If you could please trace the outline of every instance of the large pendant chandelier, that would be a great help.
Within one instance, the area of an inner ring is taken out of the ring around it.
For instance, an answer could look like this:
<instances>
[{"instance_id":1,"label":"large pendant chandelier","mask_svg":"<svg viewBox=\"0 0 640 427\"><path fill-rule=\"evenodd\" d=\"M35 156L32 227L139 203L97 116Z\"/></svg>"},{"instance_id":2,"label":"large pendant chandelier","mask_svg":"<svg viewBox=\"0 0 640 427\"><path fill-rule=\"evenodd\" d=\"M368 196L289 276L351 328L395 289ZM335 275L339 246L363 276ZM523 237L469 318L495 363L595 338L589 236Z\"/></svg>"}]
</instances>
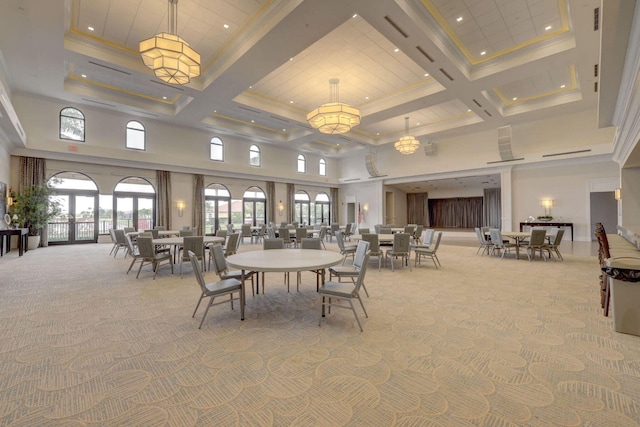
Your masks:
<instances>
[{"instance_id":1,"label":"large pendant chandelier","mask_svg":"<svg viewBox=\"0 0 640 427\"><path fill-rule=\"evenodd\" d=\"M409 117L405 117L405 127L406 135L401 137L394 145L396 150L403 154L413 154L420 146L420 142L414 137L409 135Z\"/></svg>"},{"instance_id":2,"label":"large pendant chandelier","mask_svg":"<svg viewBox=\"0 0 640 427\"><path fill-rule=\"evenodd\" d=\"M325 134L342 134L347 132L360 123L360 113L359 109L339 102L339 89L338 91L339 79L329 79L331 87L331 102L325 103L307 114L307 122L314 128Z\"/></svg>"},{"instance_id":3,"label":"large pendant chandelier","mask_svg":"<svg viewBox=\"0 0 640 427\"><path fill-rule=\"evenodd\" d=\"M144 65L154 71L155 76L167 83L178 84L186 84L190 82L190 79L200 75L200 56L196 51L191 48L187 42L177 35L177 6L178 0L168 0L168 33L160 33L139 43L139 49Z\"/></svg>"}]
</instances>

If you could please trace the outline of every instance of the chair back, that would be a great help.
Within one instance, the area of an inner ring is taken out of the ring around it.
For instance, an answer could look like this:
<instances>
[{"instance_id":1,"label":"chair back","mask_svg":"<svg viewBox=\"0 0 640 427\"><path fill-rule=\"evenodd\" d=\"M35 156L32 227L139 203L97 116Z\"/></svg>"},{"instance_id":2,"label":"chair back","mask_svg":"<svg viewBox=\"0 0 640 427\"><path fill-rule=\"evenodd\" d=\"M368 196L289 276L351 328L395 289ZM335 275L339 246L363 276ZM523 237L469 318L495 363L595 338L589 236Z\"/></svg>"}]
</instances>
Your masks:
<instances>
[{"instance_id":1,"label":"chair back","mask_svg":"<svg viewBox=\"0 0 640 427\"><path fill-rule=\"evenodd\" d=\"M136 231L134 227L124 227L124 230L125 234L128 233L134 232Z\"/></svg>"},{"instance_id":2,"label":"chair back","mask_svg":"<svg viewBox=\"0 0 640 427\"><path fill-rule=\"evenodd\" d=\"M159 230L166 231L166 227L164 226L154 226L154 229Z\"/></svg>"},{"instance_id":3,"label":"chair back","mask_svg":"<svg viewBox=\"0 0 640 427\"><path fill-rule=\"evenodd\" d=\"M139 255L147 259L155 259L155 249L152 242L152 238L146 237L137 237L137 243Z\"/></svg>"},{"instance_id":4,"label":"chair back","mask_svg":"<svg viewBox=\"0 0 640 427\"><path fill-rule=\"evenodd\" d=\"M553 237L553 241L551 242L552 246L556 247L561 243L564 233L565 230L563 229L558 229L555 236Z\"/></svg>"},{"instance_id":5,"label":"chair back","mask_svg":"<svg viewBox=\"0 0 640 427\"><path fill-rule=\"evenodd\" d=\"M301 242L303 239L307 238L308 233L306 228L296 228L296 233L295 231L296 236L296 240L297 242Z\"/></svg>"},{"instance_id":6,"label":"chair back","mask_svg":"<svg viewBox=\"0 0 640 427\"><path fill-rule=\"evenodd\" d=\"M370 255L370 252L365 252L361 265L358 269L358 275L354 289L351 295L355 297L359 295L360 288L361 288L363 283L367 268ZM354 264L355 262L355 256L354 258Z\"/></svg>"},{"instance_id":7,"label":"chair back","mask_svg":"<svg viewBox=\"0 0 640 427\"><path fill-rule=\"evenodd\" d=\"M486 242L481 230L479 227L475 227L475 231L477 236L477 238L480 244L485 244Z\"/></svg>"},{"instance_id":8,"label":"chair back","mask_svg":"<svg viewBox=\"0 0 640 427\"><path fill-rule=\"evenodd\" d=\"M228 256L236 253L237 251L237 247L239 243L239 238L240 234L238 233L232 233L230 234L229 234L226 242L225 251L225 256Z\"/></svg>"},{"instance_id":9,"label":"chair back","mask_svg":"<svg viewBox=\"0 0 640 427\"><path fill-rule=\"evenodd\" d=\"M293 221L292 224L293 228L298 228L299 224L299 222L295 221Z\"/></svg>"},{"instance_id":10,"label":"chair back","mask_svg":"<svg viewBox=\"0 0 640 427\"><path fill-rule=\"evenodd\" d=\"M435 233L435 229L428 228L423 230L421 238L421 245L428 246L430 246L433 240L433 237Z\"/></svg>"},{"instance_id":11,"label":"chair back","mask_svg":"<svg viewBox=\"0 0 640 427\"><path fill-rule=\"evenodd\" d=\"M192 229L192 227L187 225L188 226L184 226L183 225L182 230L187 231L193 230Z\"/></svg>"},{"instance_id":12,"label":"chair back","mask_svg":"<svg viewBox=\"0 0 640 427\"><path fill-rule=\"evenodd\" d=\"M204 247L203 236L187 236L182 240L184 240L183 247L184 249L182 257L183 261L188 261L189 257L189 252L194 253L196 257L200 259L204 257Z\"/></svg>"},{"instance_id":13,"label":"chair back","mask_svg":"<svg viewBox=\"0 0 640 427\"><path fill-rule=\"evenodd\" d=\"M123 229L115 229L114 232L117 244L126 245L126 235Z\"/></svg>"},{"instance_id":14,"label":"chair back","mask_svg":"<svg viewBox=\"0 0 640 427\"><path fill-rule=\"evenodd\" d=\"M368 241L360 240L357 246L355 256L354 254L353 266L358 269L362 268L362 264L365 260L366 256L369 252L369 247L370 245Z\"/></svg>"},{"instance_id":15,"label":"chair back","mask_svg":"<svg viewBox=\"0 0 640 427\"><path fill-rule=\"evenodd\" d=\"M191 262L194 273L196 277L198 283L204 295L209 295L210 293L206 287L206 283L199 264L197 256L193 252L189 251L188 256Z\"/></svg>"},{"instance_id":16,"label":"chair back","mask_svg":"<svg viewBox=\"0 0 640 427\"><path fill-rule=\"evenodd\" d=\"M415 227L412 225L406 225L408 226L404 226L404 233L406 233L410 235L411 237L414 233Z\"/></svg>"},{"instance_id":17,"label":"chair back","mask_svg":"<svg viewBox=\"0 0 640 427\"><path fill-rule=\"evenodd\" d=\"M367 228L363 227L358 229L359 233L360 234L370 234L370 228L366 227Z\"/></svg>"},{"instance_id":18,"label":"chair back","mask_svg":"<svg viewBox=\"0 0 640 427\"><path fill-rule=\"evenodd\" d=\"M395 233L393 240L393 251L395 254L402 253L408 253L410 249L410 234L406 233Z\"/></svg>"},{"instance_id":19,"label":"chair back","mask_svg":"<svg viewBox=\"0 0 640 427\"><path fill-rule=\"evenodd\" d=\"M229 234L233 233L233 224L230 223L226 225L227 233L229 233Z\"/></svg>"},{"instance_id":20,"label":"chair back","mask_svg":"<svg viewBox=\"0 0 640 427\"><path fill-rule=\"evenodd\" d=\"M330 230L333 235L334 234L340 230L339 224L335 223L333 223L332 225L331 223Z\"/></svg>"},{"instance_id":21,"label":"chair back","mask_svg":"<svg viewBox=\"0 0 640 427\"><path fill-rule=\"evenodd\" d=\"M531 231L531 235L529 243L529 246L536 247L538 247L544 245L545 243L546 230L544 229L532 229Z\"/></svg>"},{"instance_id":22,"label":"chair back","mask_svg":"<svg viewBox=\"0 0 640 427\"><path fill-rule=\"evenodd\" d=\"M351 223L347 223L345 226L344 235L349 236L351 233L351 229L352 225Z\"/></svg>"},{"instance_id":23,"label":"chair back","mask_svg":"<svg viewBox=\"0 0 640 427\"><path fill-rule=\"evenodd\" d=\"M321 239L321 240L326 238L327 228L327 226L321 226L320 229L320 231L318 235L318 238Z\"/></svg>"},{"instance_id":24,"label":"chair back","mask_svg":"<svg viewBox=\"0 0 640 427\"><path fill-rule=\"evenodd\" d=\"M319 238L306 238L306 237L301 239L301 249L311 249L320 250L322 249L321 242Z\"/></svg>"},{"instance_id":25,"label":"chair back","mask_svg":"<svg viewBox=\"0 0 640 427\"><path fill-rule=\"evenodd\" d=\"M342 253L345 249L344 242L344 238L342 232L338 231L335 234L336 240L339 248Z\"/></svg>"},{"instance_id":26,"label":"chair back","mask_svg":"<svg viewBox=\"0 0 640 427\"><path fill-rule=\"evenodd\" d=\"M289 229L285 227L281 228L279 228L279 238L283 240L283 242L287 244L291 242L290 233L289 234Z\"/></svg>"},{"instance_id":27,"label":"chair back","mask_svg":"<svg viewBox=\"0 0 640 427\"><path fill-rule=\"evenodd\" d=\"M374 226L374 230L375 234L380 234L380 230L381 224L375 224Z\"/></svg>"},{"instance_id":28,"label":"chair back","mask_svg":"<svg viewBox=\"0 0 640 427\"><path fill-rule=\"evenodd\" d=\"M500 230L495 228L490 228L489 230L491 243L497 248L502 248L504 247L503 243L503 239Z\"/></svg>"},{"instance_id":29,"label":"chair back","mask_svg":"<svg viewBox=\"0 0 640 427\"><path fill-rule=\"evenodd\" d=\"M241 231L243 238L246 237L251 237L252 234L251 229L251 225L247 224L242 224L241 227Z\"/></svg>"},{"instance_id":30,"label":"chair back","mask_svg":"<svg viewBox=\"0 0 640 427\"><path fill-rule=\"evenodd\" d=\"M268 227L267 230L267 238L271 239L275 239L276 238L275 231L273 227Z\"/></svg>"},{"instance_id":31,"label":"chair back","mask_svg":"<svg viewBox=\"0 0 640 427\"><path fill-rule=\"evenodd\" d=\"M280 227L283 228L287 228L288 225L287 222L283 221L280 223Z\"/></svg>"},{"instance_id":32,"label":"chair back","mask_svg":"<svg viewBox=\"0 0 640 427\"><path fill-rule=\"evenodd\" d=\"M226 239L228 233L226 229L220 229L216 231L215 235L218 237L224 238Z\"/></svg>"},{"instance_id":33,"label":"chair back","mask_svg":"<svg viewBox=\"0 0 640 427\"><path fill-rule=\"evenodd\" d=\"M433 249L431 249L434 254L437 250L441 241L442 233L443 232L438 232L437 235L435 244L433 245Z\"/></svg>"},{"instance_id":34,"label":"chair back","mask_svg":"<svg viewBox=\"0 0 640 427\"><path fill-rule=\"evenodd\" d=\"M190 230L180 230L179 232L179 236L181 237L194 236L194 231Z\"/></svg>"},{"instance_id":35,"label":"chair back","mask_svg":"<svg viewBox=\"0 0 640 427\"><path fill-rule=\"evenodd\" d=\"M109 231L110 236L113 244L117 243L116 237L115 234L115 230L112 228L110 228Z\"/></svg>"},{"instance_id":36,"label":"chair back","mask_svg":"<svg viewBox=\"0 0 640 427\"><path fill-rule=\"evenodd\" d=\"M422 236L422 232L424 228L424 226L422 225L417 225L414 231L413 236L415 238L419 238Z\"/></svg>"},{"instance_id":37,"label":"chair back","mask_svg":"<svg viewBox=\"0 0 640 427\"><path fill-rule=\"evenodd\" d=\"M392 227L384 226L380 226L379 229L379 233L377 234L392 234Z\"/></svg>"},{"instance_id":38,"label":"chair back","mask_svg":"<svg viewBox=\"0 0 640 427\"><path fill-rule=\"evenodd\" d=\"M278 249L283 249L284 247L284 243L282 238L270 238L268 239L264 239L263 242L263 250Z\"/></svg>"},{"instance_id":39,"label":"chair back","mask_svg":"<svg viewBox=\"0 0 640 427\"><path fill-rule=\"evenodd\" d=\"M159 230L155 228L151 230L146 230L146 231L151 233L151 234L154 239L158 239L159 237Z\"/></svg>"},{"instance_id":40,"label":"chair back","mask_svg":"<svg viewBox=\"0 0 640 427\"><path fill-rule=\"evenodd\" d=\"M228 269L223 251L222 245L215 244L210 249L216 274L221 277L226 273Z\"/></svg>"},{"instance_id":41,"label":"chair back","mask_svg":"<svg viewBox=\"0 0 640 427\"><path fill-rule=\"evenodd\" d=\"M130 255L134 257L138 254L135 247L134 246L130 235L125 235L125 237L126 245Z\"/></svg>"},{"instance_id":42,"label":"chair back","mask_svg":"<svg viewBox=\"0 0 640 427\"><path fill-rule=\"evenodd\" d=\"M361 239L369 243L369 250L372 255L376 255L379 254L380 250L379 239L377 234L373 233L366 233L361 235Z\"/></svg>"}]
</instances>

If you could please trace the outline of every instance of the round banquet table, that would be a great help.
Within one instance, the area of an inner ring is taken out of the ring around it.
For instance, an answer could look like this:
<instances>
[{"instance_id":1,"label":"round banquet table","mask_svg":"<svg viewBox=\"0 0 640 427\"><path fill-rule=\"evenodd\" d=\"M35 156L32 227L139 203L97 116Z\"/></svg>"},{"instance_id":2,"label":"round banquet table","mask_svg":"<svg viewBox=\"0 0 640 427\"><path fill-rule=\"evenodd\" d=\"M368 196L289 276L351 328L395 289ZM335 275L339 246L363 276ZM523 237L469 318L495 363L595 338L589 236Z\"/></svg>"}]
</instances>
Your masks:
<instances>
[{"instance_id":1,"label":"round banquet table","mask_svg":"<svg viewBox=\"0 0 640 427\"><path fill-rule=\"evenodd\" d=\"M173 256L174 260L174 264L176 263L177 251L178 247L184 245L184 237L165 237L163 238L153 239L152 242L155 245L172 245L174 248L174 252ZM204 245L208 245L216 243L223 244L226 239L221 237L213 236L203 236L203 241Z\"/></svg>"},{"instance_id":2,"label":"round banquet table","mask_svg":"<svg viewBox=\"0 0 640 427\"><path fill-rule=\"evenodd\" d=\"M340 253L332 251L309 249L276 249L272 250L264 250L250 251L232 255L226 258L227 265L236 269L243 270L251 270L261 272L294 272L316 270L322 270L322 283L324 283L324 269L333 266L342 262L343 257Z\"/></svg>"}]
</instances>

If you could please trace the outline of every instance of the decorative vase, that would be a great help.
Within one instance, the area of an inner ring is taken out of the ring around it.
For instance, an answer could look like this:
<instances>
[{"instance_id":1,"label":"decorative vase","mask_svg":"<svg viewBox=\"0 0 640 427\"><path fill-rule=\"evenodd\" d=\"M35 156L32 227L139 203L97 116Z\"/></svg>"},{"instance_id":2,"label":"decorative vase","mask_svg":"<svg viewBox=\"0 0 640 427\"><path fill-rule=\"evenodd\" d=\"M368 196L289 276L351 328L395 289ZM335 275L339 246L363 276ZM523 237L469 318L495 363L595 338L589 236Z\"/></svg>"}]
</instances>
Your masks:
<instances>
[{"instance_id":1,"label":"decorative vase","mask_svg":"<svg viewBox=\"0 0 640 427\"><path fill-rule=\"evenodd\" d=\"M41 236L37 235L39 236L28 236L28 249L30 250L34 250L38 248L40 243Z\"/></svg>"}]
</instances>

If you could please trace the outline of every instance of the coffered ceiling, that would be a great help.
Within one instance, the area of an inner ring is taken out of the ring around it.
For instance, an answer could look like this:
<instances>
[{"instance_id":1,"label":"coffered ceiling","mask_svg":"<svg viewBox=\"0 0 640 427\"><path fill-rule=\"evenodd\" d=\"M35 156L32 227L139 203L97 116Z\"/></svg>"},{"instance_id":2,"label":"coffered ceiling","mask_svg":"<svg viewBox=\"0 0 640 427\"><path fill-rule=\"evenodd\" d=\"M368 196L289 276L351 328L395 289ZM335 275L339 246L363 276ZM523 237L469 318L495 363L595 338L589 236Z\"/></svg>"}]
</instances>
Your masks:
<instances>
[{"instance_id":1,"label":"coffered ceiling","mask_svg":"<svg viewBox=\"0 0 640 427\"><path fill-rule=\"evenodd\" d=\"M473 132L597 107L597 69L600 40L594 27L600 0L179 0L177 33L202 56L202 75L183 87L162 83L144 66L137 51L139 42L167 29L168 0L8 0L0 20L0 47L13 91L31 92L72 103L126 112L136 116L211 130L212 136L239 135L256 141L336 156L356 150L387 149L405 132L405 117L410 117L410 133L425 143L445 136ZM330 99L329 78L339 78L339 101L361 108L362 124L345 135L327 136L312 129L304 119L309 111Z\"/></svg>"}]
</instances>

